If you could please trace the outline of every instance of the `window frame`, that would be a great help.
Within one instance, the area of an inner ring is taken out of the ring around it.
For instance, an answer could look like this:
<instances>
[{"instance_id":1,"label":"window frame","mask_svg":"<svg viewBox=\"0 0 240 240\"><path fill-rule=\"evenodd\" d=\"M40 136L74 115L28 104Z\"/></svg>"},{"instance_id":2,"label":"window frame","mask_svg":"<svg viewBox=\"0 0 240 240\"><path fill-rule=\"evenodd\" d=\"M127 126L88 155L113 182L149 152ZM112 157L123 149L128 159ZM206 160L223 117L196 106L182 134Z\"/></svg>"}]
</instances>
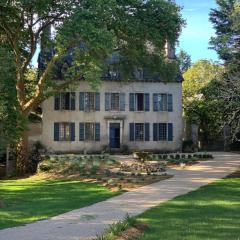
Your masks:
<instances>
[{"instance_id":1,"label":"window frame","mask_svg":"<svg viewBox=\"0 0 240 240\"><path fill-rule=\"evenodd\" d=\"M173 110L173 102L171 102L171 108L169 108L169 97L170 95L173 100L173 94L171 93L153 93L153 110L156 112L172 112ZM157 94L157 111L155 108L155 100L154 98ZM162 101L162 105L161 107L161 103ZM164 99L165 97L165 101Z\"/></svg>"},{"instance_id":2,"label":"window frame","mask_svg":"<svg viewBox=\"0 0 240 240\"><path fill-rule=\"evenodd\" d=\"M96 111L96 92L84 92L84 110L85 112L89 112ZM87 102L89 102L89 106L91 106L94 108L87 107ZM93 100L93 104L91 104L90 100ZM90 98L93 97L92 99Z\"/></svg>"},{"instance_id":3,"label":"window frame","mask_svg":"<svg viewBox=\"0 0 240 240\"><path fill-rule=\"evenodd\" d=\"M134 140L137 142L144 142L145 140L145 123L134 123ZM137 126L140 126L139 135L139 139L137 136ZM142 133L140 132L141 130L142 132Z\"/></svg>"},{"instance_id":4,"label":"window frame","mask_svg":"<svg viewBox=\"0 0 240 240\"><path fill-rule=\"evenodd\" d=\"M95 135L96 131L96 123L94 122L84 122L84 141L92 142L93 141L97 141L95 140L95 136L96 134ZM92 135L93 138L88 138L85 136L87 136L86 132L87 126L86 128L87 124L91 124L93 126L93 130Z\"/></svg>"},{"instance_id":5,"label":"window frame","mask_svg":"<svg viewBox=\"0 0 240 240\"><path fill-rule=\"evenodd\" d=\"M62 142L70 142L71 140L71 122L59 122L59 141ZM68 133L68 139L67 136L66 132L68 126L69 135ZM61 131L63 130L63 132ZM63 129L62 128L63 126Z\"/></svg>"}]
</instances>

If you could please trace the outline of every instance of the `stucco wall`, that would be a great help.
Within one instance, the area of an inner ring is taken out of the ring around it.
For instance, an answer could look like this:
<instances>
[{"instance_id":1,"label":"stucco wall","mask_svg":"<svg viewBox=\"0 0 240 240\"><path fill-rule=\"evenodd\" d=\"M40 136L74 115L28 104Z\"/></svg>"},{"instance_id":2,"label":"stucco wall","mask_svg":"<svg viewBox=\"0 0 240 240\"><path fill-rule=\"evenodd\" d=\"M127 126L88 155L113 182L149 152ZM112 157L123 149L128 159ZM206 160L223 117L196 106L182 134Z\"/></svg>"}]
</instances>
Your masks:
<instances>
[{"instance_id":1,"label":"stucco wall","mask_svg":"<svg viewBox=\"0 0 240 240\"><path fill-rule=\"evenodd\" d=\"M78 89L77 88L70 90L76 92L76 111L54 111L54 97L50 98L42 104L43 110L43 130L41 138L42 143L51 151L64 152L80 152L85 150L90 152L93 151L100 151L104 145L108 145L108 127L109 121L113 122L115 118L121 117L123 119L121 122L122 130L121 141L123 145L128 145L130 149L137 149L167 151L175 151L181 149L182 137L182 88L181 83L172 83L140 82L129 83L107 82L103 82L99 89L100 95L100 111L86 113L79 111L79 96L78 92L91 91L91 89L86 82L81 82ZM101 142L79 142L79 122L101 122ZM75 142L54 142L54 127L53 129L54 122L75 122ZM150 122L150 142L129 142L129 122ZM150 93L150 112L129 112L129 93ZM105 111L105 92L123 92L126 94L125 101L125 112L119 112ZM173 123L173 141L171 142L166 141L156 142L153 141L153 131L152 123L156 122L160 122ZM169 93L173 94L173 112L153 112L153 105L152 94L155 93Z\"/></svg>"}]
</instances>

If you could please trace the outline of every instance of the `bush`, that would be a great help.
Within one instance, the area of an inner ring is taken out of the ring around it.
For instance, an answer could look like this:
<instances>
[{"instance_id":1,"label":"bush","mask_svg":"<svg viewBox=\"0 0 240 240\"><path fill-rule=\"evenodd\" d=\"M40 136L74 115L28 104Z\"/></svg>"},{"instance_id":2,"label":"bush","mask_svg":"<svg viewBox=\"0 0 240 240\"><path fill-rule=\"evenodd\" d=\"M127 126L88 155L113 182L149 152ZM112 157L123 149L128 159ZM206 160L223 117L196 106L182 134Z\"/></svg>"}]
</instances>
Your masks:
<instances>
[{"instance_id":1,"label":"bush","mask_svg":"<svg viewBox=\"0 0 240 240\"><path fill-rule=\"evenodd\" d=\"M192 140L185 140L183 141L182 150L184 152L194 152L194 144Z\"/></svg>"},{"instance_id":2,"label":"bush","mask_svg":"<svg viewBox=\"0 0 240 240\"><path fill-rule=\"evenodd\" d=\"M180 159L180 155L178 154L176 154L175 157L175 159Z\"/></svg>"}]
</instances>

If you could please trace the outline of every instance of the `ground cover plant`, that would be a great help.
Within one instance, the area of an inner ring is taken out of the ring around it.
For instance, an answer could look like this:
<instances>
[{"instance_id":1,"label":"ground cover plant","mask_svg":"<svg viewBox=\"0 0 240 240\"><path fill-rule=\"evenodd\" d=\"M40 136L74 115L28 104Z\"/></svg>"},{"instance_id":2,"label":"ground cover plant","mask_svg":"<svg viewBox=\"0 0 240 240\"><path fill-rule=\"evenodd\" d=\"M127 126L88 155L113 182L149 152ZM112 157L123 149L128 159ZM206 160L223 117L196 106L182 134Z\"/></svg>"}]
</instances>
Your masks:
<instances>
[{"instance_id":1,"label":"ground cover plant","mask_svg":"<svg viewBox=\"0 0 240 240\"><path fill-rule=\"evenodd\" d=\"M16 180L0 180L0 229L11 227L28 223L38 220L45 219L68 211L86 206L106 199L115 196L119 192L113 192L99 184L86 182L82 182L78 180L60 180L62 179L48 180L38 176L34 176L29 178Z\"/></svg>"}]
</instances>

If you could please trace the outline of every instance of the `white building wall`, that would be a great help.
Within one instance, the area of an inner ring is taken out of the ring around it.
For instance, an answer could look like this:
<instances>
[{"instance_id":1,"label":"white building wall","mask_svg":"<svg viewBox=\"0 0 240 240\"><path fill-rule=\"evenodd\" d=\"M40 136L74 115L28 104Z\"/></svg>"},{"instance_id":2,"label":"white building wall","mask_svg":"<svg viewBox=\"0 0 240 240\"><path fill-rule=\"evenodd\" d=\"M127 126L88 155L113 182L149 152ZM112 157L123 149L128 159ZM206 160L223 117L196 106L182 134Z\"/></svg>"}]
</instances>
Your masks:
<instances>
[{"instance_id":1,"label":"white building wall","mask_svg":"<svg viewBox=\"0 0 240 240\"><path fill-rule=\"evenodd\" d=\"M138 149L144 150L167 151L176 151L181 149L183 124L182 117L182 87L181 83L138 82L126 83L122 83L109 81L105 81L99 88L100 96L100 111L92 112L85 112L79 111L79 92L86 92L93 91L90 87L87 82L80 82L79 87L70 90L76 92L76 111L70 111L66 110L56 111L54 109L54 97L51 97L42 104L43 110L43 129L41 139L42 143L47 147L49 151L62 152L81 152L85 151L90 152L94 152L101 151L104 145L108 145L108 128L109 122L120 121L122 129L121 143L129 146L129 148L133 150ZM85 141L79 141L79 122L100 122L101 126L101 138L99 142ZM75 122L75 142L66 142L54 141L54 122ZM129 112L129 93L150 93L150 112ZM132 122L139 123L150 122L150 141L136 142L129 141L129 123ZM121 112L105 111L105 92L125 92L125 111ZM173 95L173 112L153 112L153 93L169 93ZM153 123L161 123L159 122L173 123L173 142L165 141L153 142Z\"/></svg>"}]
</instances>

